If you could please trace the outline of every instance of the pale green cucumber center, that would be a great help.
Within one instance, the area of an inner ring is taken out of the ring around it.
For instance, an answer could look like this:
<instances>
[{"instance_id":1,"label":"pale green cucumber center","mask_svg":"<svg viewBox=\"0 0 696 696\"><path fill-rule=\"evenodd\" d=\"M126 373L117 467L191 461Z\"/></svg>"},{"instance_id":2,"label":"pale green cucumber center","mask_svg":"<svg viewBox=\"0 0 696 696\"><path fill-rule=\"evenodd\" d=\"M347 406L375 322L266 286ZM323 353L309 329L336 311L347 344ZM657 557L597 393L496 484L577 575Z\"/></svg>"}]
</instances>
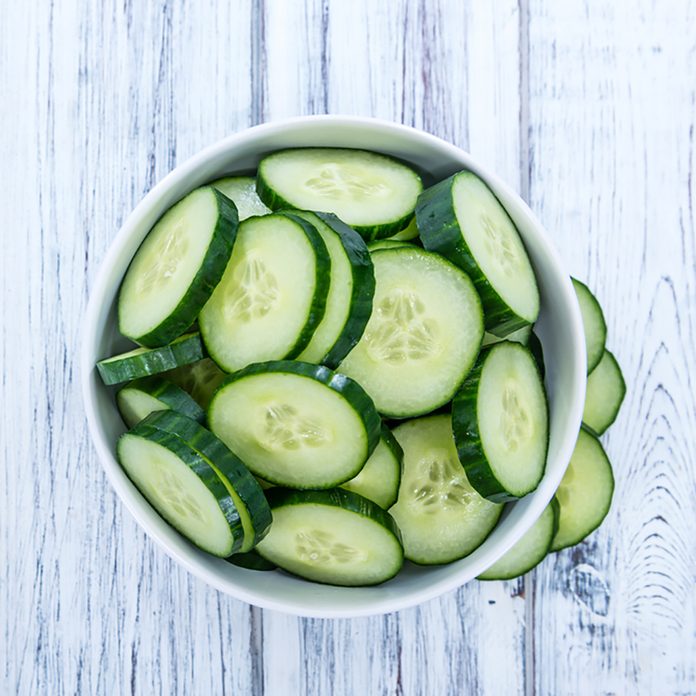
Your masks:
<instances>
[{"instance_id":1,"label":"pale green cucumber center","mask_svg":"<svg viewBox=\"0 0 696 696\"><path fill-rule=\"evenodd\" d=\"M253 216L263 216L271 213L270 209L261 201L256 192L256 182L254 177L237 176L220 179L209 184L218 190L233 201L237 207L239 219L241 221Z\"/></svg>"},{"instance_id":2,"label":"pale green cucumber center","mask_svg":"<svg viewBox=\"0 0 696 696\"><path fill-rule=\"evenodd\" d=\"M349 481L341 485L342 488L355 492L385 508L395 499L400 477L400 462L382 438L359 474Z\"/></svg>"},{"instance_id":3,"label":"pale green cucumber center","mask_svg":"<svg viewBox=\"0 0 696 696\"><path fill-rule=\"evenodd\" d=\"M117 397L118 406L126 425L130 428L134 426L152 412L160 410L168 410L171 408L166 403L137 388L124 388L118 392Z\"/></svg>"},{"instance_id":4,"label":"pale green cucumber center","mask_svg":"<svg viewBox=\"0 0 696 696\"><path fill-rule=\"evenodd\" d=\"M193 399L203 408L207 409L214 392L226 376L209 357L167 372L162 375L190 394Z\"/></svg>"},{"instance_id":5,"label":"pale green cucumber center","mask_svg":"<svg viewBox=\"0 0 696 696\"><path fill-rule=\"evenodd\" d=\"M623 398L625 387L619 365L609 351L605 351L600 361L588 377L587 381L586 396L583 413L583 422L597 432L602 432L612 421L615 416Z\"/></svg>"}]
</instances>

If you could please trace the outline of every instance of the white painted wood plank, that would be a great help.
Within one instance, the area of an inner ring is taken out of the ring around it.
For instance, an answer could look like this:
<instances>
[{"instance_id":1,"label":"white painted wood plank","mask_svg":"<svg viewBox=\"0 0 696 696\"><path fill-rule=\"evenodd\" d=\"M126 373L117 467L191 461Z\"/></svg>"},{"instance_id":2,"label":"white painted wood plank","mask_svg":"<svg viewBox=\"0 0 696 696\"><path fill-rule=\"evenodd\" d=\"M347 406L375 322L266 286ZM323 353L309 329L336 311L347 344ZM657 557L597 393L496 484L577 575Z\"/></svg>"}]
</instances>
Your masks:
<instances>
[{"instance_id":1,"label":"white painted wood plank","mask_svg":"<svg viewBox=\"0 0 696 696\"><path fill-rule=\"evenodd\" d=\"M555 237L571 272L589 281L603 304L609 326L608 342L624 369L629 392L622 412L605 441L617 475L614 503L606 524L584 544L554 557L536 576L534 653L538 667L534 687L539 694L584 693L692 694L696 683L696 519L693 502L696 492L696 449L692 435L696 427L694 301L696 258L694 250L694 143L696 43L693 33L696 9L692 2L654 3L551 2L531 0L529 40L531 204Z\"/></svg>"}]
</instances>

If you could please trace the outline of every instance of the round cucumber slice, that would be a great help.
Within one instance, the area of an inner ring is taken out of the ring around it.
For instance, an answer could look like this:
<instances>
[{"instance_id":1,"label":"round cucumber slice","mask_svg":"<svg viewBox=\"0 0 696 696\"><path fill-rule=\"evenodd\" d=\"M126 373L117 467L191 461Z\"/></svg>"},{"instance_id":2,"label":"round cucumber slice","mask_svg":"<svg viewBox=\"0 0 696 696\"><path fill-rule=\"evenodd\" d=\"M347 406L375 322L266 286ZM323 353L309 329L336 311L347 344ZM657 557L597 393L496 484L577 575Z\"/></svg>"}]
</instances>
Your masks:
<instances>
[{"instance_id":1,"label":"round cucumber slice","mask_svg":"<svg viewBox=\"0 0 696 696\"><path fill-rule=\"evenodd\" d=\"M345 586L364 586L382 583L396 575L403 565L403 554L398 527L388 513L372 502L352 492L341 489L321 491L297 491L275 487L267 493L274 520L271 530L264 540L259 543L257 550L262 557L291 573L315 582Z\"/></svg>"},{"instance_id":2,"label":"round cucumber slice","mask_svg":"<svg viewBox=\"0 0 696 696\"><path fill-rule=\"evenodd\" d=\"M605 349L600 361L592 372L588 376L585 402L583 414L583 423L593 430L597 435L602 435L615 420L617 416L626 393L626 385L619 365L612 353Z\"/></svg>"},{"instance_id":3,"label":"round cucumber slice","mask_svg":"<svg viewBox=\"0 0 696 696\"><path fill-rule=\"evenodd\" d=\"M126 425L131 428L154 411L171 409L183 414L199 422L204 422L205 414L202 408L182 389L160 377L150 377L133 381L120 389L116 396L117 405Z\"/></svg>"},{"instance_id":4,"label":"round cucumber slice","mask_svg":"<svg viewBox=\"0 0 696 696\"><path fill-rule=\"evenodd\" d=\"M188 393L203 409L207 409L215 389L219 386L227 375L209 358L205 358L196 362L162 373L164 377Z\"/></svg>"},{"instance_id":5,"label":"round cucumber slice","mask_svg":"<svg viewBox=\"0 0 696 696\"><path fill-rule=\"evenodd\" d=\"M414 419L399 426L392 432L404 451L404 468L397 503L389 510L402 533L406 558L416 563L427 565L448 563L468 555L484 541L499 519L503 506L489 501L479 495L469 482L458 458L454 443L450 415L445 414Z\"/></svg>"},{"instance_id":6,"label":"round cucumber slice","mask_svg":"<svg viewBox=\"0 0 696 696\"><path fill-rule=\"evenodd\" d=\"M503 502L521 497L535 489L543 476L548 445L548 409L545 391L535 360L530 351L518 343L504 341L484 350L453 401L452 417L455 440L460 460L472 485L483 496L496 502Z\"/></svg>"},{"instance_id":7,"label":"round cucumber slice","mask_svg":"<svg viewBox=\"0 0 696 696\"><path fill-rule=\"evenodd\" d=\"M339 369L362 385L372 398L381 413L394 418L402 418L430 412L450 401L476 359L483 334L483 314L478 296L470 279L459 269L438 255L410 246L380 250L372 254L376 283L372 315L361 339L341 364Z\"/></svg>"},{"instance_id":8,"label":"round cucumber slice","mask_svg":"<svg viewBox=\"0 0 696 696\"><path fill-rule=\"evenodd\" d=\"M252 216L261 216L269 214L272 212L260 199L256 191L256 181L255 177L247 176L232 176L219 179L211 183L210 186L216 189L232 200L237 208L240 222Z\"/></svg>"},{"instance_id":9,"label":"round cucumber slice","mask_svg":"<svg viewBox=\"0 0 696 696\"><path fill-rule=\"evenodd\" d=\"M208 412L208 420L212 431L242 459L254 474L271 483L298 488L329 488L343 483L356 475L379 442L380 420L373 403L361 387L350 379L325 367L300 362L278 361L252 365L230 376L216 392Z\"/></svg>"},{"instance_id":10,"label":"round cucumber slice","mask_svg":"<svg viewBox=\"0 0 696 696\"><path fill-rule=\"evenodd\" d=\"M605 348L607 329L605 319L600 304L586 285L575 278L571 278L579 304L582 317L585 339L587 359L587 370L588 374L593 371L601 359Z\"/></svg>"},{"instance_id":11,"label":"round cucumber slice","mask_svg":"<svg viewBox=\"0 0 696 696\"><path fill-rule=\"evenodd\" d=\"M236 207L227 197L210 187L203 187L192 192L166 212L150 231L133 258L122 283L118 301L119 328L122 334L145 346L153 347L167 344L189 328L210 296L221 277L231 253L237 232L238 218Z\"/></svg>"}]
</instances>

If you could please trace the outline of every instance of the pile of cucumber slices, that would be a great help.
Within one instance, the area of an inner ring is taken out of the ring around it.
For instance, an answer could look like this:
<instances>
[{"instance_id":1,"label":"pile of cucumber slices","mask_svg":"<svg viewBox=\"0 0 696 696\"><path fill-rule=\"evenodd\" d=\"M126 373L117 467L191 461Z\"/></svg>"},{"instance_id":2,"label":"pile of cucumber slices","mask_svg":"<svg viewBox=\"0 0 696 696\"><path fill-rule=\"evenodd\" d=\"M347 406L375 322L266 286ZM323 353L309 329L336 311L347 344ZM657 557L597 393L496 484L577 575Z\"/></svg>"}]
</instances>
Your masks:
<instances>
[{"instance_id":1,"label":"pile of cucumber slices","mask_svg":"<svg viewBox=\"0 0 696 696\"><path fill-rule=\"evenodd\" d=\"M164 519L202 550L254 570L282 569L311 581L349 586L374 585L396 576L405 560L424 565L449 563L472 553L495 528L505 504L531 493L543 477L547 455L549 420L541 345L532 329L541 305L535 274L515 224L487 185L471 171L461 171L424 189L422 176L407 164L378 153L350 149L306 148L273 152L260 161L256 176L230 176L193 191L167 211L147 234L124 276L118 300L118 329L136 344L131 351L101 360L96 366L105 385L119 385L114 397L127 428L117 444L118 460L133 483ZM585 285L574 281L585 325L589 374L583 426L568 471L552 503L518 544L480 578L512 578L534 567L548 552L578 543L604 520L613 492L613 472L598 438L615 418L626 390L618 364L605 345L606 327L600 306Z\"/></svg>"}]
</instances>

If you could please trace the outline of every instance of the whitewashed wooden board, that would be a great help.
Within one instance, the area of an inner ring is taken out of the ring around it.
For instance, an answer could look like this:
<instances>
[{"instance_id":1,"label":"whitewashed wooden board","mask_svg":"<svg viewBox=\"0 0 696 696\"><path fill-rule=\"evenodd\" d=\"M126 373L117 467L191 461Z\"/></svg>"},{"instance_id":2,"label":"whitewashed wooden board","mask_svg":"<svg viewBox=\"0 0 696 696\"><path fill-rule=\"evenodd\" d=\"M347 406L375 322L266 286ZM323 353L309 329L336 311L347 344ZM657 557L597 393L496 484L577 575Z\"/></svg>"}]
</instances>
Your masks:
<instances>
[{"instance_id":1,"label":"whitewashed wooden board","mask_svg":"<svg viewBox=\"0 0 696 696\"><path fill-rule=\"evenodd\" d=\"M696 2L569 0L390 2L325 0L217 2L38 1L0 4L0 189L3 206L0 324L3 328L0 433L0 694L616 694L696 694L696 226L695 222ZM177 567L144 536L110 490L87 437L76 375L81 322L92 278L122 219L156 180L203 146L256 122L293 115L324 112L373 115L419 126L468 149L520 191L552 234L570 272L586 279L605 305L612 348L622 363L629 388L624 410L605 441L617 473L615 503L606 524L579 548L558 554L523 579L509 583L472 584L421 607L384 617L342 621L302 620L249 607L209 588Z\"/></svg>"}]
</instances>

